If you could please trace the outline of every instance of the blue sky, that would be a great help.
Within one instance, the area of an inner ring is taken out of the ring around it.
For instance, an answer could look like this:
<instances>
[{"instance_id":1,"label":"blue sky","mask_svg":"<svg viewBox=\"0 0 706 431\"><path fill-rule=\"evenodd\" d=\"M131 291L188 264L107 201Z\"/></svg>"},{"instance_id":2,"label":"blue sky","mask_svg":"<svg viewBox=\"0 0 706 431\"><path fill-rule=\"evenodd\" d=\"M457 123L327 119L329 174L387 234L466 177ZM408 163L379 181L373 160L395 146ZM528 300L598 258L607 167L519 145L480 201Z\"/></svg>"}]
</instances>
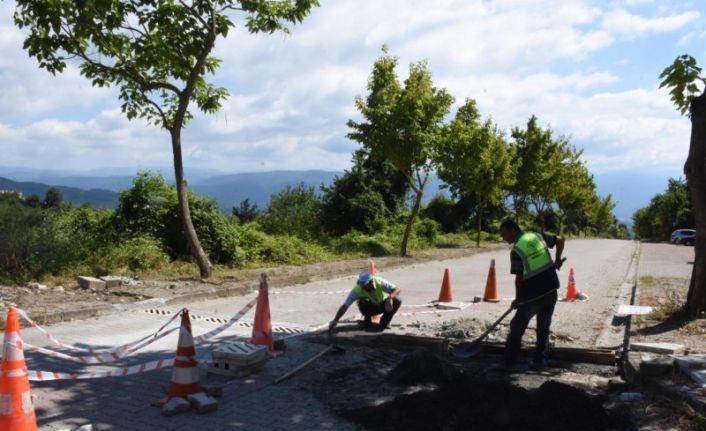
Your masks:
<instances>
[{"instance_id":1,"label":"blue sky","mask_svg":"<svg viewBox=\"0 0 706 431\"><path fill-rule=\"evenodd\" d=\"M586 0L321 0L321 5L289 35L250 35L240 27L217 42L216 55L224 60L216 79L232 93L220 112L209 116L198 113L183 134L185 166L237 172L283 169L345 170L357 145L346 139L346 120L358 117L353 102L355 95L365 95L367 78L383 43L400 59L399 75L403 80L410 62L427 59L437 85L445 88L456 97L455 110L468 96L477 100L483 116L491 116L505 132L524 124L532 113L559 135L569 135L573 144L582 149L590 170L596 174L627 173L679 177L688 148L690 122L672 107L666 91L658 89L658 75L677 55L688 52L706 65L706 1L641 0L590 1ZM138 121L127 121L120 112L115 90L92 88L73 66L55 77L40 69L22 48L23 33L12 25L13 1L1 1L0 6L0 165L79 170L107 167L171 167L171 151L167 132Z\"/></svg>"}]
</instances>

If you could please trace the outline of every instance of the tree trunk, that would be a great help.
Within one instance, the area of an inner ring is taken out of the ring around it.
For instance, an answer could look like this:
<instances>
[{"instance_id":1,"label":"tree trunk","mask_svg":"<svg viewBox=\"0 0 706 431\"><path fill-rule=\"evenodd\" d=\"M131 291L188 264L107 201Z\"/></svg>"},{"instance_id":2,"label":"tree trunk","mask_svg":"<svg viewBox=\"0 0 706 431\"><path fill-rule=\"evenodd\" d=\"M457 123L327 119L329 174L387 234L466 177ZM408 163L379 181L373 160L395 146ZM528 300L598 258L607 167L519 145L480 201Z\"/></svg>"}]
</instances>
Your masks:
<instances>
[{"instance_id":1,"label":"tree trunk","mask_svg":"<svg viewBox=\"0 0 706 431\"><path fill-rule=\"evenodd\" d=\"M401 256L408 256L407 251L408 240L415 220L419 211L421 205L421 201L423 194L423 188L420 188L416 193L415 201L412 210L412 212L406 226L401 246Z\"/></svg>"},{"instance_id":2,"label":"tree trunk","mask_svg":"<svg viewBox=\"0 0 706 431\"><path fill-rule=\"evenodd\" d=\"M685 307L685 311L693 317L706 311L706 181L705 174L706 152L706 93L692 100L690 108L692 124L689 153L684 166L684 170L691 198L696 229L695 254L691 280Z\"/></svg>"},{"instance_id":3,"label":"tree trunk","mask_svg":"<svg viewBox=\"0 0 706 431\"><path fill-rule=\"evenodd\" d=\"M182 227L187 240L192 257L195 259L200 271L200 275L202 279L208 279L212 273L212 265L207 255L203 250L192 222L188 200L188 187L184 176L181 147L181 125L179 125L170 130L172 142L174 167L177 192L178 196L180 217L182 222Z\"/></svg>"}]
</instances>

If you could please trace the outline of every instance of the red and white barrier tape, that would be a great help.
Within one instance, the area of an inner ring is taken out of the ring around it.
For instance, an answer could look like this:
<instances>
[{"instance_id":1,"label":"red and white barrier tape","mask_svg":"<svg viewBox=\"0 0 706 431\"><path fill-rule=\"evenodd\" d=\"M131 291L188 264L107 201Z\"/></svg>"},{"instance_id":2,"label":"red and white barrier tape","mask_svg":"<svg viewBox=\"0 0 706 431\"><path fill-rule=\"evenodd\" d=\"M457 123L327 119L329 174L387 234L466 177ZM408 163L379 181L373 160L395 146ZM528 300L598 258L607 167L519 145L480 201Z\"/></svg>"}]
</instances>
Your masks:
<instances>
[{"instance_id":1,"label":"red and white barrier tape","mask_svg":"<svg viewBox=\"0 0 706 431\"><path fill-rule=\"evenodd\" d=\"M272 290L271 289L269 293L274 294L341 294L350 292L350 289L346 290L332 291L294 291L280 290L276 291Z\"/></svg>"},{"instance_id":2,"label":"red and white barrier tape","mask_svg":"<svg viewBox=\"0 0 706 431\"><path fill-rule=\"evenodd\" d=\"M151 338L156 340L161 331L175 320L181 313L176 313L169 321L160 327L157 331L138 340L119 346L111 348L94 349L92 348L81 348L66 344L61 342L53 336L45 329L32 320L25 311L18 309L17 310L21 317L46 336L51 341L59 346L70 350L82 352L87 352L93 355L102 355L129 350L135 346Z\"/></svg>"},{"instance_id":3,"label":"red and white barrier tape","mask_svg":"<svg viewBox=\"0 0 706 431\"><path fill-rule=\"evenodd\" d=\"M32 352L44 353L48 356L84 364L97 364L114 362L132 355L139 350L166 336L179 329L180 327L173 328L163 333L159 333L162 329L174 320L180 314L178 313L169 320L169 322L161 327L158 331L151 335L135 342L126 345L85 356L74 356L26 343L25 346ZM198 337L194 337L194 342L197 343L205 341L219 334L232 325L250 310L257 302L256 297L247 304L227 322L211 331ZM44 330L43 332L53 340L57 340Z\"/></svg>"},{"instance_id":4,"label":"red and white barrier tape","mask_svg":"<svg viewBox=\"0 0 706 431\"><path fill-rule=\"evenodd\" d=\"M177 327L171 329L141 343L128 348L127 349L93 354L89 356L73 356L60 352L26 343L25 346L30 352L36 352L45 354L49 356L74 362L85 364L97 364L114 362L132 355L139 350L168 335L181 328Z\"/></svg>"},{"instance_id":5,"label":"red and white barrier tape","mask_svg":"<svg viewBox=\"0 0 706 431\"><path fill-rule=\"evenodd\" d=\"M28 370L27 374L30 381L43 381L66 380L95 379L99 378L118 377L126 376L155 370L167 367L173 366L175 358L169 359L162 359L127 367L117 368L105 371L85 373L63 373L57 372Z\"/></svg>"},{"instance_id":6,"label":"red and white barrier tape","mask_svg":"<svg viewBox=\"0 0 706 431\"><path fill-rule=\"evenodd\" d=\"M227 322L205 334L193 338L195 343L199 343L209 339L219 334L232 325L246 314L257 302L258 298L256 297L249 302L237 313L232 317Z\"/></svg>"}]
</instances>

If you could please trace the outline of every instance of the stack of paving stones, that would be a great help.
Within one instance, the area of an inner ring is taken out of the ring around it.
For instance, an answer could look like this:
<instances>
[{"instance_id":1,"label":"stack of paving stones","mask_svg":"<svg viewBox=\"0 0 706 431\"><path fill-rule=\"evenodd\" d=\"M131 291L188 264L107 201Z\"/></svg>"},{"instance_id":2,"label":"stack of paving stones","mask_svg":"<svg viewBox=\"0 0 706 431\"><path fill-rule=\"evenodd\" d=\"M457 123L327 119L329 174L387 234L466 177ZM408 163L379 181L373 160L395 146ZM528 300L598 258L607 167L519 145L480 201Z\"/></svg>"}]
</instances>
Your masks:
<instances>
[{"instance_id":1,"label":"stack of paving stones","mask_svg":"<svg viewBox=\"0 0 706 431\"><path fill-rule=\"evenodd\" d=\"M258 371L262 368L269 358L269 355L266 347L252 344L248 342L234 342L215 348L212 353L212 361L208 371L211 373L235 377L243 377Z\"/></svg>"}]
</instances>

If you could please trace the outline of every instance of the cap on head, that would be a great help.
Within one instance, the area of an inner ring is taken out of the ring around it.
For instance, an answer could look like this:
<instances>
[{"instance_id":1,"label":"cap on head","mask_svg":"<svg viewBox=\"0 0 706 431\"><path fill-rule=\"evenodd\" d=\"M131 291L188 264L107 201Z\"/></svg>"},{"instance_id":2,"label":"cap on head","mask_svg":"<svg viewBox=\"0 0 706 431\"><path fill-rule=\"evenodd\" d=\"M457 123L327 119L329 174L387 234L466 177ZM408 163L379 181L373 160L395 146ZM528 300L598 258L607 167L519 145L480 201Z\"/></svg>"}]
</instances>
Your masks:
<instances>
[{"instance_id":1,"label":"cap on head","mask_svg":"<svg viewBox=\"0 0 706 431\"><path fill-rule=\"evenodd\" d=\"M357 281L357 284L364 286L368 284L373 278L373 276L370 272L366 271L364 271L359 274L359 277Z\"/></svg>"}]
</instances>

